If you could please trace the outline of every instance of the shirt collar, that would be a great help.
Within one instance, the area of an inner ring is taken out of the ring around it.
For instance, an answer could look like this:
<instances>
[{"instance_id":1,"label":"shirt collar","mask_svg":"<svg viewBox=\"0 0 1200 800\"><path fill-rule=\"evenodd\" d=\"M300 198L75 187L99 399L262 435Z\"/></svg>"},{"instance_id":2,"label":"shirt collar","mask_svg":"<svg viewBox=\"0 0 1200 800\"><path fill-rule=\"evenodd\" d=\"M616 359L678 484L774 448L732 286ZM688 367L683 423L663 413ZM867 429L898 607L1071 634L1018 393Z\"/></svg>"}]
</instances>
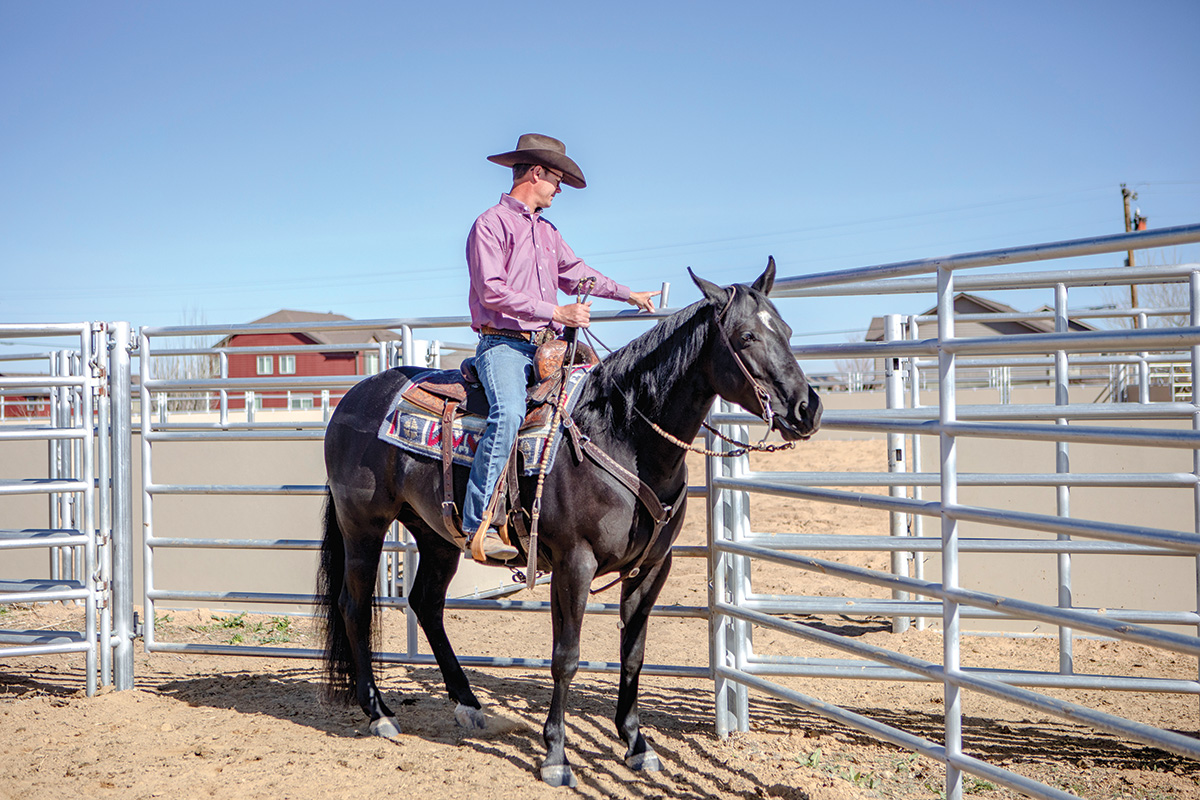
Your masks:
<instances>
[{"instance_id":1,"label":"shirt collar","mask_svg":"<svg viewBox=\"0 0 1200 800\"><path fill-rule=\"evenodd\" d=\"M510 210L522 215L537 218L541 216L534 212L524 203L514 198L509 194L503 193L500 200L500 204Z\"/></svg>"}]
</instances>

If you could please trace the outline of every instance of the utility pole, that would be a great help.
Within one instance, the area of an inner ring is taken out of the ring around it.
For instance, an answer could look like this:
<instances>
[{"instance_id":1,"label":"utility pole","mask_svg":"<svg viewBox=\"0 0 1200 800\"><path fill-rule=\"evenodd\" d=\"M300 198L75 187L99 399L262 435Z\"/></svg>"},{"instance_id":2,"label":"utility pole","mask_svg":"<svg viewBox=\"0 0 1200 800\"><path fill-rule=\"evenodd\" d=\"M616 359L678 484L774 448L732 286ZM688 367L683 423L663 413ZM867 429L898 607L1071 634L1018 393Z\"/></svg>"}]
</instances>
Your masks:
<instances>
[{"instance_id":1,"label":"utility pole","mask_svg":"<svg viewBox=\"0 0 1200 800\"><path fill-rule=\"evenodd\" d=\"M1130 212L1130 201L1138 198L1137 193L1130 191L1123 182L1121 187L1124 209L1125 232L1129 232L1146 230L1148 219L1141 214L1139 209L1135 209L1132 218ZM1135 310L1138 305L1137 286L1132 283L1130 287L1131 295L1131 305ZM1126 267L1131 267L1135 266L1134 257L1134 252L1131 248L1127 253Z\"/></svg>"},{"instance_id":2,"label":"utility pole","mask_svg":"<svg viewBox=\"0 0 1200 800\"><path fill-rule=\"evenodd\" d=\"M1121 188L1123 198L1124 210L1125 233L1133 231L1130 210L1130 201L1138 199L1136 192L1131 192L1123 182ZM1137 289L1137 285L1131 284L1130 287L1132 308L1136 309L1138 304ZM1126 267L1134 267L1134 251L1131 249L1127 251ZM1136 328L1136 317L1133 324Z\"/></svg>"}]
</instances>

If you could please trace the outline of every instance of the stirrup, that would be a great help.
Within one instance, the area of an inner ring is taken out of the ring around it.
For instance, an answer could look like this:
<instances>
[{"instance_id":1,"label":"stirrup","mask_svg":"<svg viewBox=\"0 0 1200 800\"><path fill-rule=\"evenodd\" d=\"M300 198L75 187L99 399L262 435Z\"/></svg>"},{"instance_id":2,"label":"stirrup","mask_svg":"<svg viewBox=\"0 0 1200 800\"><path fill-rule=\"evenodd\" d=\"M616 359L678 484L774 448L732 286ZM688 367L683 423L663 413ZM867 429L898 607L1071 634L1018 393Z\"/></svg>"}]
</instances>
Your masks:
<instances>
[{"instance_id":1,"label":"stirrup","mask_svg":"<svg viewBox=\"0 0 1200 800\"><path fill-rule=\"evenodd\" d=\"M469 543L469 550L475 561L486 562L490 560L501 561L507 561L516 557L520 553L514 546L505 541L495 529L489 528L483 528L470 537Z\"/></svg>"}]
</instances>

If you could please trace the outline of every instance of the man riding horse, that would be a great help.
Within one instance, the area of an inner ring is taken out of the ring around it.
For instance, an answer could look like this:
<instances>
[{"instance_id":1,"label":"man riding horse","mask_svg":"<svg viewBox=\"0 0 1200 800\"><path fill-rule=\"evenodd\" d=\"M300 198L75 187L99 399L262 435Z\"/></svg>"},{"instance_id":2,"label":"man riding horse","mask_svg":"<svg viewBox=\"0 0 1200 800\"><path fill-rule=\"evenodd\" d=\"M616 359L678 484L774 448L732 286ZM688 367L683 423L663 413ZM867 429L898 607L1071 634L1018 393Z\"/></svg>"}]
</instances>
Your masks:
<instances>
[{"instance_id":1,"label":"man riding horse","mask_svg":"<svg viewBox=\"0 0 1200 800\"><path fill-rule=\"evenodd\" d=\"M563 142L537 133L520 136L515 150L487 157L490 162L513 168L513 187L475 221L467 240L466 255L470 280L469 303L473 329L480 335L474 366L491 405L485 431L480 439L470 473L462 515L463 530L469 545L484 523L483 516L508 459L526 411L526 389L530 383L537 346L556 335L564 327L587 327L590 319L590 302L557 305L557 291L573 292L582 280L593 280L592 295L624 301L644 311L653 311L652 299L659 292L634 292L599 273L575 255L554 226L541 215L561 190L561 183L581 189L587 186L581 168L567 155ZM482 548L487 557L503 561L517 556L517 549L502 540L489 522Z\"/></svg>"}]
</instances>

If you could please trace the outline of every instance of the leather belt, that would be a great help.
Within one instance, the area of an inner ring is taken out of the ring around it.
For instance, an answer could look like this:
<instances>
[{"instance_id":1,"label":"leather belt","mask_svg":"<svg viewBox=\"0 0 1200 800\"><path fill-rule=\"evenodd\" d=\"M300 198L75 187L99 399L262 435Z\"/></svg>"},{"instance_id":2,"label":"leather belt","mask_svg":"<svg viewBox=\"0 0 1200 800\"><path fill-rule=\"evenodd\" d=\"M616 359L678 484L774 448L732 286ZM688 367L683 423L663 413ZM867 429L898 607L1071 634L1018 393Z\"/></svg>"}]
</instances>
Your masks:
<instances>
[{"instance_id":1,"label":"leather belt","mask_svg":"<svg viewBox=\"0 0 1200 800\"><path fill-rule=\"evenodd\" d=\"M492 335L523 340L539 346L556 338L557 334L553 328L548 327L533 331L528 331L496 328L488 325L482 325L479 331L481 335Z\"/></svg>"}]
</instances>

